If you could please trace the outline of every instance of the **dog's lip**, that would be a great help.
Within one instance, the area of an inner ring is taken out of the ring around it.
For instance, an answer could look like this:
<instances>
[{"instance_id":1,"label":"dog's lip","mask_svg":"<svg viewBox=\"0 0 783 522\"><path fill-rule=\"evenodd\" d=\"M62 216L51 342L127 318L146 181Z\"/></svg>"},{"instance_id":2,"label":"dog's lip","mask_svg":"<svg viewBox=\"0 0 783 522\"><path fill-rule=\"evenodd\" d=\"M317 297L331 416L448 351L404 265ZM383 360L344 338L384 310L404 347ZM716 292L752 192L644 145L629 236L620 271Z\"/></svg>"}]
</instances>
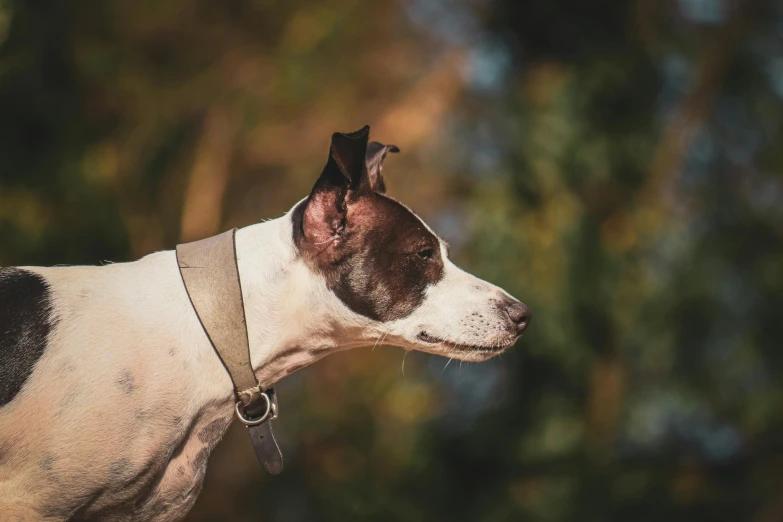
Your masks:
<instances>
[{"instance_id":1,"label":"dog's lip","mask_svg":"<svg viewBox=\"0 0 783 522\"><path fill-rule=\"evenodd\" d=\"M424 331L421 331L417 336L418 340L424 343L432 345L444 345L450 348L465 351L498 352L500 352L508 348L515 343L517 339L510 343L499 346L469 345L467 344L457 343L439 338L431 335Z\"/></svg>"},{"instance_id":2,"label":"dog's lip","mask_svg":"<svg viewBox=\"0 0 783 522\"><path fill-rule=\"evenodd\" d=\"M429 344L438 344L443 342L443 341L426 333L426 332L423 331L419 333L417 337L419 340Z\"/></svg>"}]
</instances>

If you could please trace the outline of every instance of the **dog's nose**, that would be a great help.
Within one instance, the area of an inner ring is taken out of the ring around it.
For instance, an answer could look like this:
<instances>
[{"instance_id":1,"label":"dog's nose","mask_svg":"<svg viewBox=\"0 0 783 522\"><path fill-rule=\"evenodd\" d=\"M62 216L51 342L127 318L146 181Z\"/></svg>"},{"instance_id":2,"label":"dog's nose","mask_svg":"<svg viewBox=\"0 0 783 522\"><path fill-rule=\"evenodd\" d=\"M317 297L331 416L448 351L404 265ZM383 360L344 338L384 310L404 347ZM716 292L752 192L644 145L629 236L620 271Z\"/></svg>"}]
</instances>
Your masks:
<instances>
[{"instance_id":1,"label":"dog's nose","mask_svg":"<svg viewBox=\"0 0 783 522\"><path fill-rule=\"evenodd\" d=\"M517 331L520 335L524 331L529 323L532 316L532 313L528 306L521 302L513 300L506 305L505 311L512 322L516 325Z\"/></svg>"}]
</instances>

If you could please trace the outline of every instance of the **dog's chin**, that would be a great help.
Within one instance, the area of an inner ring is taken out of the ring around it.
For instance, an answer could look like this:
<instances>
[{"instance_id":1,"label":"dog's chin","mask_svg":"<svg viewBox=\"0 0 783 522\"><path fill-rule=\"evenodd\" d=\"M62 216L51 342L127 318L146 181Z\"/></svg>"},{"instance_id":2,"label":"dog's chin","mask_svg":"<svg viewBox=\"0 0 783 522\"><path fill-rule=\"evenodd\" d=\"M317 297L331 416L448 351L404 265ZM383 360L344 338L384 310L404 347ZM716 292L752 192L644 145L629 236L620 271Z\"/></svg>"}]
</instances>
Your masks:
<instances>
[{"instance_id":1,"label":"dog's chin","mask_svg":"<svg viewBox=\"0 0 783 522\"><path fill-rule=\"evenodd\" d=\"M460 343L436 337L425 332L420 332L417 337L416 349L425 352L470 362L483 362L502 353L512 346L517 341L519 337L510 338L508 341L497 344L489 345L475 344L477 345Z\"/></svg>"}]
</instances>

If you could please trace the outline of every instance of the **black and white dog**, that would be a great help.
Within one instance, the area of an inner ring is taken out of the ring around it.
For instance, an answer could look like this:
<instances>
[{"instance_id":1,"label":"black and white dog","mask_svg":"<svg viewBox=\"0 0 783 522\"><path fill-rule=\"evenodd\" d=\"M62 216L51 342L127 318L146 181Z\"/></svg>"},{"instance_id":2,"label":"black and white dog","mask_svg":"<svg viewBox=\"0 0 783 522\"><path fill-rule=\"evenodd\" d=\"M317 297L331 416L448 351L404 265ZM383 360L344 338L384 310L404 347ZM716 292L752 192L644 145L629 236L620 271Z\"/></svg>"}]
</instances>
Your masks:
<instances>
[{"instance_id":1,"label":"black and white dog","mask_svg":"<svg viewBox=\"0 0 783 522\"><path fill-rule=\"evenodd\" d=\"M210 344L188 299L173 251L163 251L133 262L96 267L0 268L0 520L176 520L186 516L201 488L209 455L232 421L234 401L232 382ZM449 260L447 245L411 210L385 194L380 168L386 153L397 148L368 142L368 127L351 134L335 134L327 164L310 194L283 217L238 230L236 244L253 366L260 383L268 387L289 374L335 351L371 344L382 336L385 343L469 361L483 361L507 349L519 338L531 318L528 308L499 288L462 271Z\"/></svg>"}]
</instances>

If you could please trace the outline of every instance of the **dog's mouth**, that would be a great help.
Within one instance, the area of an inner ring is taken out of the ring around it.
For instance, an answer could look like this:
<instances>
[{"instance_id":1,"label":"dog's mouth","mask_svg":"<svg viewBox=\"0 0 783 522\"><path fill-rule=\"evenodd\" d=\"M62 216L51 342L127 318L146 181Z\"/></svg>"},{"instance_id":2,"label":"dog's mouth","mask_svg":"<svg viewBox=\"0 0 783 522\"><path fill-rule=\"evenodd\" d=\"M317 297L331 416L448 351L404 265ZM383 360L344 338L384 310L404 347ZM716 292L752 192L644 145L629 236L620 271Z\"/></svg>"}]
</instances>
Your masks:
<instances>
[{"instance_id":1,"label":"dog's mouth","mask_svg":"<svg viewBox=\"0 0 783 522\"><path fill-rule=\"evenodd\" d=\"M439 338L422 331L418 334L417 339L424 344L436 346L442 346L457 352L463 352L480 353L489 355L493 355L502 352L514 344L517 339L511 341L500 345L477 345L458 343Z\"/></svg>"}]
</instances>

